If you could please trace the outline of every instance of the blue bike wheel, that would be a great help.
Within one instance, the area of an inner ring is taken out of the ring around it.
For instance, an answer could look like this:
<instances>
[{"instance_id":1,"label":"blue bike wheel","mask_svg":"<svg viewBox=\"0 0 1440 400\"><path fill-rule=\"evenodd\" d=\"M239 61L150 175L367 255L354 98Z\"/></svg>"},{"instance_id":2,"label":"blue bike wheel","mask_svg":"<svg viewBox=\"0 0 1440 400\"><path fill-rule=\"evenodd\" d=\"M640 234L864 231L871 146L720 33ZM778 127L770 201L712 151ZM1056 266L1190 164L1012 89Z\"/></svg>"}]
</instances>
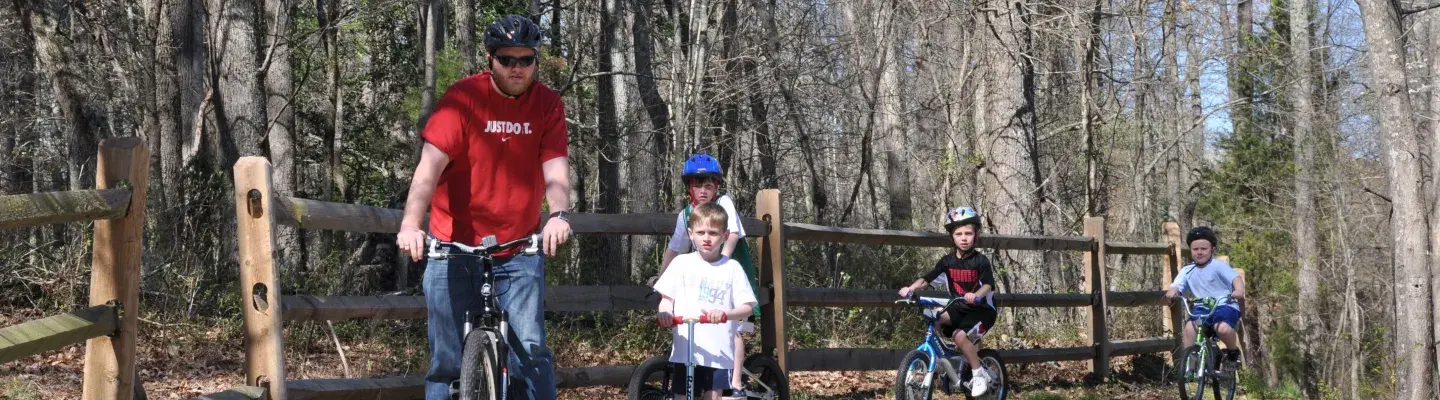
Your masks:
<instances>
[{"instance_id":1,"label":"blue bike wheel","mask_svg":"<svg viewBox=\"0 0 1440 400\"><path fill-rule=\"evenodd\" d=\"M932 399L938 379L938 373L932 374L931 368L932 362L930 354L916 350L908 353L902 360L897 371L897 375L895 387L895 399L900 400L928 400Z\"/></svg>"}]
</instances>

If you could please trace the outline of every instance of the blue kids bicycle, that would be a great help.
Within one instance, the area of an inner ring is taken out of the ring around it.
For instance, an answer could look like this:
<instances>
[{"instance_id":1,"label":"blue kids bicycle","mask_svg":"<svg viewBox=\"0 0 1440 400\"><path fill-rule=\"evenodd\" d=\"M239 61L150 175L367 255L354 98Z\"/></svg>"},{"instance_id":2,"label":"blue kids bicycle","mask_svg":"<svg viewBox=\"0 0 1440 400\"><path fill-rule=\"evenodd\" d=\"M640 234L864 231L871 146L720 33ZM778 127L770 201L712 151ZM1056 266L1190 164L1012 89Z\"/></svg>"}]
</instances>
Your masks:
<instances>
[{"instance_id":1,"label":"blue kids bicycle","mask_svg":"<svg viewBox=\"0 0 1440 400\"><path fill-rule=\"evenodd\" d=\"M969 387L972 371L964 357L950 340L937 332L935 326L949 299L916 296L912 294L909 299L895 301L904 304L913 304L919 307L927 323L927 331L923 342L914 350L908 353L900 363L895 386L895 398L899 400L931 400L934 395L934 390L938 385L948 396L957 391L964 393L967 399L975 399L970 394ZM978 353L983 372L989 373L989 389L980 398L1002 400L1008 395L1006 370L1002 359L996 350L982 348ZM967 338L978 347L982 336L978 325L967 333Z\"/></svg>"}]
</instances>

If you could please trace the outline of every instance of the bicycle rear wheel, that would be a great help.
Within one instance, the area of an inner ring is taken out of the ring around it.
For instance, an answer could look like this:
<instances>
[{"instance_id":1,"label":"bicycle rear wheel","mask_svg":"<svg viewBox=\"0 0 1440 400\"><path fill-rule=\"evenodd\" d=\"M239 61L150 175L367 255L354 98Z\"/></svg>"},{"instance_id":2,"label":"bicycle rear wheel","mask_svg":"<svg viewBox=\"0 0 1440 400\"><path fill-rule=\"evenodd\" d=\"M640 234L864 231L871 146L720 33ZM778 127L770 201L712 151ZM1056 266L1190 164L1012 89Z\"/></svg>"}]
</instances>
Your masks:
<instances>
[{"instance_id":1,"label":"bicycle rear wheel","mask_svg":"<svg viewBox=\"0 0 1440 400\"><path fill-rule=\"evenodd\" d=\"M1220 351L1218 346L1211 346L1208 351L1215 355L1211 357L1214 361L1211 370L1210 379L1214 395L1213 396L1215 400L1233 400L1236 389L1237 372L1233 370L1227 370L1223 368L1224 360L1224 356Z\"/></svg>"},{"instance_id":2,"label":"bicycle rear wheel","mask_svg":"<svg viewBox=\"0 0 1440 400\"><path fill-rule=\"evenodd\" d=\"M493 331L485 330L472 330L466 337L463 349L461 376L459 383L459 400L499 400L501 384L499 377L500 365L498 361L497 346L497 336Z\"/></svg>"},{"instance_id":3,"label":"bicycle rear wheel","mask_svg":"<svg viewBox=\"0 0 1440 400\"><path fill-rule=\"evenodd\" d=\"M670 367L668 355L652 357L636 368L627 387L627 400L657 400L670 399L671 397L668 387L673 371Z\"/></svg>"},{"instance_id":4,"label":"bicycle rear wheel","mask_svg":"<svg viewBox=\"0 0 1440 400\"><path fill-rule=\"evenodd\" d=\"M1208 376L1206 369L1210 363L1205 360L1207 354L1198 346L1193 345L1184 348L1173 358L1176 362L1177 382L1181 400L1203 400L1203 393L1205 389L1205 383Z\"/></svg>"},{"instance_id":5,"label":"bicycle rear wheel","mask_svg":"<svg viewBox=\"0 0 1440 400\"><path fill-rule=\"evenodd\" d=\"M774 400L788 400L788 378L774 358L765 355L757 354L746 357L744 364L745 371L754 376L745 382L745 388L749 399Z\"/></svg>"},{"instance_id":6,"label":"bicycle rear wheel","mask_svg":"<svg viewBox=\"0 0 1440 400\"><path fill-rule=\"evenodd\" d=\"M972 399L999 400L1003 400L1007 397L1008 393L1007 389L1008 377L1003 360L997 351L988 349L978 351L978 356L981 364L985 370L989 372L989 387L987 391L984 395L977 397L970 396L968 390L964 393L966 398ZM970 366L962 364L956 367L968 369Z\"/></svg>"},{"instance_id":7,"label":"bicycle rear wheel","mask_svg":"<svg viewBox=\"0 0 1440 400\"><path fill-rule=\"evenodd\" d=\"M932 399L937 379L931 372L931 360L929 354L918 350L914 350L908 353L903 359L898 368L895 389L895 399L900 400L928 400ZM925 379L929 377L929 382Z\"/></svg>"}]
</instances>

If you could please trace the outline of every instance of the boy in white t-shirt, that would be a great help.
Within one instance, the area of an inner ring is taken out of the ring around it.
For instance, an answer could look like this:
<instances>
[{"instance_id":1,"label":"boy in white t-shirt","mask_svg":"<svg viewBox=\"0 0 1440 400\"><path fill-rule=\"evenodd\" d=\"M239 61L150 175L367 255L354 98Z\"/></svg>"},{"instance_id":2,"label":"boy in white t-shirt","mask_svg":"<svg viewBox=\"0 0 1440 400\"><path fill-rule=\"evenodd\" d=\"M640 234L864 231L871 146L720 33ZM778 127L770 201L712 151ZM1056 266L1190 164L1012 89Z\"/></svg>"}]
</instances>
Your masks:
<instances>
[{"instance_id":1,"label":"boy in white t-shirt","mask_svg":"<svg viewBox=\"0 0 1440 400\"><path fill-rule=\"evenodd\" d=\"M718 324L697 324L692 339L686 329L674 329L672 334L673 344L670 360L673 372L670 388L676 399L685 399L686 361L692 357L695 364L694 397L713 400L720 399L721 392L729 386L735 355L733 342L738 330L738 321L748 317L757 302L748 280L739 263L721 254L727 234L727 212L713 202L695 206L689 220L688 235L697 251L677 256L653 286L662 296L658 310L658 321L663 328L673 326L673 315L687 318L705 316L713 320L724 318L729 322ZM684 353L693 339L695 352L688 356Z\"/></svg>"}]
</instances>

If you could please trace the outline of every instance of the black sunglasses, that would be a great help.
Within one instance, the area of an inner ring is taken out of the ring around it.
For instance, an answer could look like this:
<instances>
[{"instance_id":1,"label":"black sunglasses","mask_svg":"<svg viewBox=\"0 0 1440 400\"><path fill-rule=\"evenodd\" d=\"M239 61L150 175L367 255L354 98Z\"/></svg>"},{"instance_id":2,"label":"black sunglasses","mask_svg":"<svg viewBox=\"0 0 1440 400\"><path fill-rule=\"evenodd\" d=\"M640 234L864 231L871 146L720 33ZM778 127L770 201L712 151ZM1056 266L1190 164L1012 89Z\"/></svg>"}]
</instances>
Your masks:
<instances>
[{"instance_id":1,"label":"black sunglasses","mask_svg":"<svg viewBox=\"0 0 1440 400\"><path fill-rule=\"evenodd\" d=\"M521 57L517 57L502 55L492 56L502 65L506 67L516 67L517 65L521 67L528 67L534 64L537 60L537 56L533 55Z\"/></svg>"}]
</instances>

